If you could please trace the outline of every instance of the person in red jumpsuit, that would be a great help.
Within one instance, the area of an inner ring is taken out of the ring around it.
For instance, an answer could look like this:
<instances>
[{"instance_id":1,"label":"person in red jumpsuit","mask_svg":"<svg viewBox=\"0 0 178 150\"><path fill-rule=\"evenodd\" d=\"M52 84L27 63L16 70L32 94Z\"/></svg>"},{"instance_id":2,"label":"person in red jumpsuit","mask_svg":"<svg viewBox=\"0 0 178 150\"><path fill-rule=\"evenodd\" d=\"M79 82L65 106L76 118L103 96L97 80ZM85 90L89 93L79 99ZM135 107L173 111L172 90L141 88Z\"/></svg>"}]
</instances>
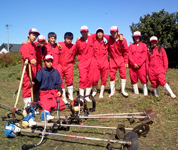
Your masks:
<instances>
[{"instance_id":1,"label":"person in red jumpsuit","mask_svg":"<svg viewBox=\"0 0 178 150\"><path fill-rule=\"evenodd\" d=\"M59 62L58 69L60 73L62 79L64 82L64 78L65 78L65 82L67 86L68 92L68 96L70 100L73 100L73 65L75 64L74 57L74 49L75 45L73 43L72 45L73 35L71 32L66 32L64 35L64 42L58 42L58 46L59 44L61 48L59 50L59 56L58 60ZM66 98L65 90L65 86L63 82L62 84L61 85L63 92L62 96L63 100L67 101Z\"/></svg>"},{"instance_id":2,"label":"person in red jumpsuit","mask_svg":"<svg viewBox=\"0 0 178 150\"><path fill-rule=\"evenodd\" d=\"M38 71L43 67L42 64L42 59L43 61L46 55L47 55L47 51L45 47L46 41L46 39L44 35L39 35L37 40L38 41L33 43L36 45L36 55L38 56L37 59L37 71ZM34 101L37 102L38 102L39 98L39 90L37 89L40 89L36 86L34 86L34 94L33 92L34 97Z\"/></svg>"},{"instance_id":3,"label":"person in red jumpsuit","mask_svg":"<svg viewBox=\"0 0 178 150\"><path fill-rule=\"evenodd\" d=\"M74 51L74 56L77 55L78 55L78 59L79 61L78 65L79 71L79 94L80 96L84 96L84 90L86 89L85 95L86 97L85 99L90 102L92 102L91 101L88 96L90 95L92 87L93 79L93 44L93 38L92 36L88 36L88 27L86 26L82 26L80 32L82 35L82 36L76 43L76 45Z\"/></svg>"},{"instance_id":4,"label":"person in red jumpsuit","mask_svg":"<svg viewBox=\"0 0 178 150\"><path fill-rule=\"evenodd\" d=\"M44 60L44 58L47 54L47 51L45 47L46 41L46 39L44 35L39 35L37 41L35 42L34 43L36 47L35 48L37 59L37 65L36 63L37 71L39 71L42 67L42 60ZM39 99L39 92L38 87L35 86L33 92L34 103L35 101L36 103ZM28 43L27 41L23 41L22 44L28 44Z\"/></svg>"},{"instance_id":5,"label":"person in red jumpsuit","mask_svg":"<svg viewBox=\"0 0 178 150\"><path fill-rule=\"evenodd\" d=\"M146 44L141 42L141 32L137 31L133 33L133 39L134 43L129 45L129 61L130 75L131 83L133 87L133 90L135 94L139 94L138 85L137 86L138 78L139 78L141 83L143 84L143 91L145 96L149 95L148 94L147 76L146 69L147 52L147 48Z\"/></svg>"},{"instance_id":6,"label":"person in red jumpsuit","mask_svg":"<svg viewBox=\"0 0 178 150\"><path fill-rule=\"evenodd\" d=\"M52 55L53 57L53 68L58 70L59 74L61 72L60 69L59 65L58 67L59 63L59 52L60 54L59 49L59 47L56 42L57 37L56 33L52 32L48 33L48 42L45 46L46 50L47 48L47 53L48 55ZM63 99L64 103L68 103L69 102L65 99Z\"/></svg>"},{"instance_id":7,"label":"person in red jumpsuit","mask_svg":"<svg viewBox=\"0 0 178 150\"><path fill-rule=\"evenodd\" d=\"M108 57L108 47L104 40L103 39L104 32L102 28L98 28L94 37L94 67L93 82L92 95L95 96L97 92L97 88L98 82L101 75L101 82L100 93L99 98L103 98L104 89L106 85L106 82L109 68Z\"/></svg>"},{"instance_id":8,"label":"person in red jumpsuit","mask_svg":"<svg viewBox=\"0 0 178 150\"><path fill-rule=\"evenodd\" d=\"M36 46L38 50L39 55L37 55L41 57L37 58L37 60L38 58L40 63L39 64L38 71L43 67L42 64L42 60L44 60L44 59L47 54L47 50L45 46L47 44L46 39L44 35L39 35L36 43L35 41L34 43Z\"/></svg>"},{"instance_id":9,"label":"person in red jumpsuit","mask_svg":"<svg viewBox=\"0 0 178 150\"><path fill-rule=\"evenodd\" d=\"M41 114L41 121L43 121L45 120L44 116L44 112L46 114L47 120L54 119L54 118L55 117L50 115L51 110L56 108L57 106L56 98L60 100L60 102L59 106L61 106L60 109L61 110L65 109L64 103L62 99L61 98L62 90L61 88L62 80L58 71L52 67L53 63L53 57L50 55L46 55L44 59L45 67L41 69L38 71L33 83L31 84L35 85L39 85L40 94L40 98L39 103L43 109L42 113Z\"/></svg>"},{"instance_id":10,"label":"person in red jumpsuit","mask_svg":"<svg viewBox=\"0 0 178 150\"><path fill-rule=\"evenodd\" d=\"M22 56L22 63L23 61L22 69L24 66L25 59L28 59L28 63L31 65L32 79L33 80L35 78L37 71L38 68L37 67L40 62L38 62L37 58L38 56L36 52L36 45L33 43L36 39L39 34L40 36L40 34L37 29L33 28L29 31L28 36L27 44L24 44L21 46L20 53ZM31 101L31 89L29 85L30 85L29 70L29 68L28 65L25 71L23 80L22 85L23 90L22 91L22 95L24 103L24 108L26 108Z\"/></svg>"},{"instance_id":11,"label":"person in red jumpsuit","mask_svg":"<svg viewBox=\"0 0 178 150\"><path fill-rule=\"evenodd\" d=\"M36 52L38 56L38 58L36 59L40 60L36 62L39 62L37 66L38 70L40 70L42 67L42 61L40 61L45 59L43 58L47 55L47 51L45 47L45 46L47 43L46 44L46 39L44 35L39 35L37 41L35 42L34 43L36 47ZM23 41L22 44L23 45L24 44L28 44L28 42L27 41Z\"/></svg>"},{"instance_id":12,"label":"person in red jumpsuit","mask_svg":"<svg viewBox=\"0 0 178 150\"><path fill-rule=\"evenodd\" d=\"M47 53L48 55L52 55L54 59L53 60L53 68L57 69L57 67L59 63L58 61L59 59L58 60L59 54L59 49L56 42L57 37L56 33L52 32L51 32L49 33L48 34L48 42L49 43L45 44L46 50L47 48Z\"/></svg>"},{"instance_id":13,"label":"person in red jumpsuit","mask_svg":"<svg viewBox=\"0 0 178 150\"><path fill-rule=\"evenodd\" d=\"M164 86L164 88L168 91L172 98L176 98L176 96L172 91L170 87L167 83L165 79L165 73L167 72L168 66L168 60L167 55L165 49L158 44L158 38L156 36L152 36L150 39L150 47L148 53L148 73L149 79L151 83L151 88L152 86L155 96L158 97L159 95L158 90L158 86Z\"/></svg>"},{"instance_id":14,"label":"person in red jumpsuit","mask_svg":"<svg viewBox=\"0 0 178 150\"><path fill-rule=\"evenodd\" d=\"M108 46L110 54L109 63L109 68L110 84L110 88L111 92L109 96L110 97L114 95L115 91L115 79L117 71L117 69L119 69L119 73L121 80L121 94L122 92L123 96L126 96L127 98L128 94L129 93L125 92L126 80L126 69L128 66L128 48L126 39L122 37L122 36L118 34L118 27L116 26L112 26L110 29L110 31L111 35L104 35L104 37L106 37L108 41Z\"/></svg>"}]
</instances>

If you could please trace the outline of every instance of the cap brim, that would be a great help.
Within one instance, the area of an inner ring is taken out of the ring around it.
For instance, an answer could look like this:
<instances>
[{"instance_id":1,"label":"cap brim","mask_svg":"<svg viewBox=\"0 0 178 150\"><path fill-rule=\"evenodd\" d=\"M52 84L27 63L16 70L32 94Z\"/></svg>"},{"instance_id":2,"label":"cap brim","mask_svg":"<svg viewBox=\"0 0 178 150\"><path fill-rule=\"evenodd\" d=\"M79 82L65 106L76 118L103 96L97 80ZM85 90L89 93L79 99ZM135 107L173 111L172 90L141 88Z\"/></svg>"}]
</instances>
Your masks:
<instances>
[{"instance_id":1,"label":"cap brim","mask_svg":"<svg viewBox=\"0 0 178 150\"><path fill-rule=\"evenodd\" d=\"M133 37L141 37L141 35L133 35Z\"/></svg>"},{"instance_id":2,"label":"cap brim","mask_svg":"<svg viewBox=\"0 0 178 150\"><path fill-rule=\"evenodd\" d=\"M84 31L88 32L88 29L81 29L80 32Z\"/></svg>"},{"instance_id":3,"label":"cap brim","mask_svg":"<svg viewBox=\"0 0 178 150\"><path fill-rule=\"evenodd\" d=\"M115 30L113 29L109 31L111 32L114 31L112 32L117 32L119 30Z\"/></svg>"},{"instance_id":4,"label":"cap brim","mask_svg":"<svg viewBox=\"0 0 178 150\"><path fill-rule=\"evenodd\" d=\"M54 60L51 58L46 58L48 59L44 59L44 61L50 60Z\"/></svg>"},{"instance_id":5,"label":"cap brim","mask_svg":"<svg viewBox=\"0 0 178 150\"><path fill-rule=\"evenodd\" d=\"M156 41L157 42L159 41L157 40L150 40L150 42Z\"/></svg>"},{"instance_id":6,"label":"cap brim","mask_svg":"<svg viewBox=\"0 0 178 150\"><path fill-rule=\"evenodd\" d=\"M101 29L99 29L95 32L98 33L96 32L100 32L104 33L105 32Z\"/></svg>"},{"instance_id":7,"label":"cap brim","mask_svg":"<svg viewBox=\"0 0 178 150\"><path fill-rule=\"evenodd\" d=\"M29 33L34 33L38 34L39 37L40 33L39 32L35 32L31 31L31 32L28 33L31 34Z\"/></svg>"},{"instance_id":8,"label":"cap brim","mask_svg":"<svg viewBox=\"0 0 178 150\"><path fill-rule=\"evenodd\" d=\"M39 42L43 41L47 41L44 39L38 39Z\"/></svg>"}]
</instances>

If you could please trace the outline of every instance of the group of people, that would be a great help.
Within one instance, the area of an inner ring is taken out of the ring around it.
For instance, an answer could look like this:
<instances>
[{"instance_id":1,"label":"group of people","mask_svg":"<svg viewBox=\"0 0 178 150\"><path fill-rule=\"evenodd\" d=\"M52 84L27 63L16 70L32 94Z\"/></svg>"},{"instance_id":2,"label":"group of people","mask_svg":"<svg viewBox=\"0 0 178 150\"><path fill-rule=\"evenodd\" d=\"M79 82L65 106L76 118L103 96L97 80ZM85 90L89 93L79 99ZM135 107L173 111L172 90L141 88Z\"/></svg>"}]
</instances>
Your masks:
<instances>
[{"instance_id":1,"label":"group of people","mask_svg":"<svg viewBox=\"0 0 178 150\"><path fill-rule=\"evenodd\" d=\"M104 91L108 74L110 77L110 91L109 97L113 96L115 92L115 82L117 70L119 70L121 89L121 94L127 98L128 94L125 90L126 82L126 68L129 66L131 83L135 94L139 94L138 85L137 86L138 78L143 85L143 92L146 97L148 95L147 74L156 97L158 94L158 86L164 86L165 88L170 94L172 98L176 97L167 83L165 79L165 74L168 68L168 60L165 49L158 44L158 39L155 35L150 38L150 47L147 48L146 44L141 42L142 38L141 33L137 31L133 33L133 44L127 45L127 42L123 35L119 33L117 25L110 28L110 35L104 34L104 30L102 28L98 28L95 34L89 34L88 26L81 26L80 32L82 36L76 40L76 44L72 44L73 36L72 32L66 32L64 35L64 42L60 42L56 43L57 35L53 32L48 33L48 41L46 41L45 37L39 33L37 29L33 28L28 32L28 40L22 43L22 46L19 53L22 55L23 67L26 58L31 66L33 84L30 84L29 72L29 68L26 69L22 86L23 88L22 94L25 107L31 102L31 97L34 96L34 100L39 102L47 114L50 115L50 110L56 107L56 103L55 99L61 96L64 103L68 103L66 96L65 83L67 86L69 100L73 100L73 66L75 63L75 58L77 54L78 56L79 84L79 94L81 98L85 98L89 102L91 101L89 97L91 93L94 97L97 92L97 87L99 79L101 78L101 82L99 98L103 98ZM33 86L34 95L31 96L31 86ZM42 67L42 60L44 60L44 67ZM36 38L38 42L35 42Z\"/></svg>"}]
</instances>

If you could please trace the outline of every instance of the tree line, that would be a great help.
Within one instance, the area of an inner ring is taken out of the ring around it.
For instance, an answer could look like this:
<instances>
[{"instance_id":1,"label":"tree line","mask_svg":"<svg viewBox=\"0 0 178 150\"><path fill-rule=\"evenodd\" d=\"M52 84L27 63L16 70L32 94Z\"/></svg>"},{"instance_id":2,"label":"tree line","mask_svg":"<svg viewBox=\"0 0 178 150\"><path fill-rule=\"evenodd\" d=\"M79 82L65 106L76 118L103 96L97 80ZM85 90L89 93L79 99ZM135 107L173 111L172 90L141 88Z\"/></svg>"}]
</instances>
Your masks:
<instances>
[{"instance_id":1,"label":"tree line","mask_svg":"<svg viewBox=\"0 0 178 150\"><path fill-rule=\"evenodd\" d=\"M151 15L149 14L144 15L144 17L140 17L139 22L137 23L132 23L132 25L130 27L132 33L136 31L140 31L142 34L142 41L148 45L149 48L149 38L154 35L157 36L161 45L161 46L165 48L168 56L169 62L169 67L174 68L178 68L178 12L173 13L169 13L162 9L161 11L157 12L153 12Z\"/></svg>"}]
</instances>

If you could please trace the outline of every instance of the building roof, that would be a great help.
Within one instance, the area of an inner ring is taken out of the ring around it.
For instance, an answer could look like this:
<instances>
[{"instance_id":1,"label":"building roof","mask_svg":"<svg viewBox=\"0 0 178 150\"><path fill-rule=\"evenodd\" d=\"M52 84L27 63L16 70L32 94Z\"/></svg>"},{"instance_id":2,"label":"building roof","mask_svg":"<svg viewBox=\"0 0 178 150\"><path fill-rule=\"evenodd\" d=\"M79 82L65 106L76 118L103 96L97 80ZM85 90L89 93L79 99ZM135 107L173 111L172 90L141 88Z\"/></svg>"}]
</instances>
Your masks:
<instances>
[{"instance_id":1,"label":"building roof","mask_svg":"<svg viewBox=\"0 0 178 150\"><path fill-rule=\"evenodd\" d=\"M12 52L19 52L21 47L21 44L13 44L9 43L9 51ZM0 47L0 51L4 48L8 49L7 48L7 43L3 43Z\"/></svg>"}]
</instances>

